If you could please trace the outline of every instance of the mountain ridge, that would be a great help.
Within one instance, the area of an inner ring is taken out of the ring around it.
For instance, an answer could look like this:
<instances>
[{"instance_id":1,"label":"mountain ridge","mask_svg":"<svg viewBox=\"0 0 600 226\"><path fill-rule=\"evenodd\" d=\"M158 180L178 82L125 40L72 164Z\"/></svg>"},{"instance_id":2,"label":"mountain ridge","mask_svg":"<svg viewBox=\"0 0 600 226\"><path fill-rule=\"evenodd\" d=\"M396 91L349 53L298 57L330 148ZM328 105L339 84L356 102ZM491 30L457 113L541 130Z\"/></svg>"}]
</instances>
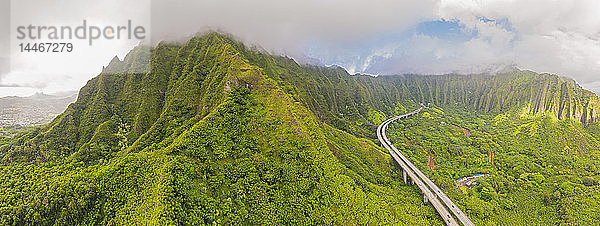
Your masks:
<instances>
[{"instance_id":1,"label":"mountain ridge","mask_svg":"<svg viewBox=\"0 0 600 226\"><path fill-rule=\"evenodd\" d=\"M412 187L402 186L395 177L387 155L371 141L356 137L322 123L305 107L282 89L258 67L251 64L234 47L235 43L218 34L208 34L193 39L182 46L161 44L154 49L136 48L121 61L116 60L82 89L77 101L51 123L0 145L3 173L0 185L8 192L22 191L5 199L0 210L3 216L15 216L1 219L5 224L74 224L83 222L96 224L158 222L168 224L245 222L249 224L278 223L324 224L335 223L416 222L422 224L434 224L438 221L433 210L424 206L419 197L412 194ZM11 184L7 178L48 176L41 172L53 172L54 177L32 181L22 179L35 185ZM141 68L149 65L149 74L132 73L131 67ZM152 51L151 63L140 61L143 55ZM32 211L46 221L28 218L28 211ZM34 170L20 171L26 165Z\"/></svg>"},{"instance_id":2,"label":"mountain ridge","mask_svg":"<svg viewBox=\"0 0 600 226\"><path fill-rule=\"evenodd\" d=\"M354 75L339 67L329 68L299 64L290 58L270 55L245 46L226 34L211 32L193 38L184 44L160 43L155 47L137 46L122 60L114 58L101 74L89 81L80 91L76 102L49 124L0 143L1 168L4 173L0 185L7 191L0 213L16 218L0 218L7 224L142 223L161 222L166 224L263 223L329 224L414 223L428 225L442 223L431 207L424 204L414 188L402 185L397 169L386 152L375 143L375 127L388 117L407 112L423 103L489 114L524 111L529 115L546 114L562 120L571 119L580 124L597 122L597 96L585 91L573 81L549 75L523 71L486 75L449 75L433 76L411 75L377 77ZM11 178L43 178L14 184ZM28 218L30 210L47 221Z\"/></svg>"}]
</instances>

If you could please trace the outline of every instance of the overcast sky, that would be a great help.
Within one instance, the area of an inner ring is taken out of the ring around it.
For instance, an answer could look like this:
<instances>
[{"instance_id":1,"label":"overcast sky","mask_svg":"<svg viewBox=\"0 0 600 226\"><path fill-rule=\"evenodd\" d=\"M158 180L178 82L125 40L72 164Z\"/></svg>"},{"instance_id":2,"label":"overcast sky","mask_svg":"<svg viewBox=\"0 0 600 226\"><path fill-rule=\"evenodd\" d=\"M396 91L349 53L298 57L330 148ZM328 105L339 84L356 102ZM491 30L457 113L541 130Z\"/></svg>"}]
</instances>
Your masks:
<instances>
[{"instance_id":1,"label":"overcast sky","mask_svg":"<svg viewBox=\"0 0 600 226\"><path fill-rule=\"evenodd\" d=\"M522 0L518 1L504 0L421 0L417 1L399 0L311 0L293 1L271 0L235 0L165 1L153 0L151 6L151 39L155 42L162 40L183 40L198 32L217 29L230 33L250 44L259 45L274 54L285 54L301 61L320 62L325 65L336 64L342 66L352 73L389 74L414 73L426 74L461 73L476 73L500 69L507 65L515 65L522 69L554 73L576 79L584 87L600 93L600 1L596 0ZM55 86L51 89L77 89L89 79L97 75L102 67L115 55L123 56L132 44L120 46L118 53L101 53L94 66L82 66L78 73L70 75L72 82L62 87ZM92 6L98 1L90 1L85 4L77 4L66 10L83 13L97 12ZM23 76L22 83L17 75L10 78L11 85L31 86L31 81L39 78ZM36 90L51 90L42 82L36 84ZM8 75L2 75L0 83L6 85ZM102 17L102 13L97 13L96 17Z\"/></svg>"}]
</instances>

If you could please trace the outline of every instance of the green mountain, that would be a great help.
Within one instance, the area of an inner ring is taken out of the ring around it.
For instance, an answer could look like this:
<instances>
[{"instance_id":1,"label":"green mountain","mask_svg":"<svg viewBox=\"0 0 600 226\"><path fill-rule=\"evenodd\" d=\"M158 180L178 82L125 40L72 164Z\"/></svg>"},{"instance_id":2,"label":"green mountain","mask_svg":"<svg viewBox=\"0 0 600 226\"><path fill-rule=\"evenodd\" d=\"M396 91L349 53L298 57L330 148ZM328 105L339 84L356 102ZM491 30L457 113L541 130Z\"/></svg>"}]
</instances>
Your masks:
<instances>
[{"instance_id":1,"label":"green mountain","mask_svg":"<svg viewBox=\"0 0 600 226\"><path fill-rule=\"evenodd\" d=\"M161 43L155 47L136 47L122 61L116 58L80 90L77 101L47 125L0 141L0 223L5 224L277 224L443 224L432 207L424 202L416 187L403 184L397 165L377 142L375 132L377 125L389 117L414 110L421 103L430 103L446 114L424 112L422 121L410 125L413 131L425 131L446 118L455 124L465 116L470 125L457 125L474 131L504 117L506 126L482 131L477 142L460 140L444 133L437 143L433 135L419 139L419 147L400 145L404 140L397 135L393 141L406 150L419 149L408 155L418 164L423 164L418 155L434 149L439 170L428 172L476 223L503 223L502 219L514 219L515 223L529 216L518 208L505 208L502 213L509 218L490 218L489 214L507 203L524 208L543 208L554 215L550 218L535 218L533 223L551 224L555 221L577 223L590 217L575 210L577 206L555 208L572 196L554 196L554 202L525 202L536 194L518 193L523 199L507 198L510 191L489 200L477 192L458 194L450 181L470 173L484 172L492 174L483 187L502 194L498 180L524 180L543 167L518 168L504 163L525 164L568 160L574 154L570 151L544 155L546 148L568 140L586 163L593 163L598 156L597 125L598 96L580 87L572 80L552 75L517 70L496 75L380 76L350 75L342 68L301 65L286 57L273 56L245 46L226 35L213 32L195 37L183 44ZM583 184L582 175L591 185L572 193L598 196L596 167L584 167L577 161L553 165L573 168L557 174L545 188L551 195L554 184ZM545 136L519 143L520 135L514 128L533 133L531 120ZM480 161L491 149L500 157L493 162ZM474 154L474 161L458 161L460 154ZM512 158L514 153L528 153L527 158ZM481 210L479 201L487 203L487 209ZM450 152L442 147L468 151ZM590 208L599 209L596 201ZM510 186L524 186L521 182ZM146 74L135 73L146 69Z\"/></svg>"}]
</instances>

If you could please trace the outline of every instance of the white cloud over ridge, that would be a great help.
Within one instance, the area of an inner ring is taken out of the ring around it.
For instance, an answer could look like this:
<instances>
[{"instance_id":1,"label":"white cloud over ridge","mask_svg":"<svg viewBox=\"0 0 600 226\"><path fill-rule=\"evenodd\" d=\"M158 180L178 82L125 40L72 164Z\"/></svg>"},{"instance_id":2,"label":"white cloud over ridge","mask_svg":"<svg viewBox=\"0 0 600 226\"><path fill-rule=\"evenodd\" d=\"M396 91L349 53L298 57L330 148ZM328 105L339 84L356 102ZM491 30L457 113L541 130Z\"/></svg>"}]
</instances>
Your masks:
<instances>
[{"instance_id":1,"label":"white cloud over ridge","mask_svg":"<svg viewBox=\"0 0 600 226\"><path fill-rule=\"evenodd\" d=\"M499 69L506 65L516 65L524 69L554 73L574 78L585 87L600 92L600 87L593 84L600 79L600 1L592 0L559 1L537 0L518 1L514 0L457 0L401 1L387 0L375 1L341 0L319 1L272 1L268 0L248 1L228 1L204 0L191 5L187 3L174 4L170 1L157 1L153 6L161 11L179 12L162 19L154 14L153 18L166 24L153 22L153 29L160 33L152 35L167 40L169 35L179 37L182 31L188 31L188 35L203 29L218 28L238 36L249 43L255 43L275 54L285 54L301 60L306 58L319 60L326 65L335 64L343 66L351 73L392 74L410 73L427 74L462 73L477 73ZM448 21L458 23L463 33L475 33L466 40L450 40L431 34L422 34L415 28L426 21Z\"/></svg>"},{"instance_id":2,"label":"white cloud over ridge","mask_svg":"<svg viewBox=\"0 0 600 226\"><path fill-rule=\"evenodd\" d=\"M492 39L488 44L481 47L498 50L507 54L500 54L495 55L498 62L509 62L534 71L555 73L574 78L585 87L600 92L599 86L594 85L600 78L600 1L592 0L557 1L536 0L520 1L502 1L498 0L480 1L469 1L445 0L440 3L439 12L440 18L457 20L469 27L477 28L481 35L473 40ZM492 23L485 23L477 19L481 17L500 19L506 18L512 28L507 34ZM515 39L510 43L512 33Z\"/></svg>"},{"instance_id":3,"label":"white cloud over ridge","mask_svg":"<svg viewBox=\"0 0 600 226\"><path fill-rule=\"evenodd\" d=\"M317 42L325 45L330 48L323 51L334 51L346 49L349 42L362 41L372 41L382 34L400 31L414 24L428 19L433 15L438 2L434 0L413 1L409 0L376 0L372 1L356 0L330 0L326 1L316 0L289 1L271 0L233 0L171 1L155 0L153 4L153 36L156 40L179 38L184 34L189 36L199 31L210 29L220 29L233 34L249 42L257 44L269 50L280 53L298 54L305 51L307 45L313 42Z\"/></svg>"},{"instance_id":4,"label":"white cloud over ridge","mask_svg":"<svg viewBox=\"0 0 600 226\"><path fill-rule=\"evenodd\" d=\"M325 65L336 64L344 67L353 73L388 74L416 73L421 74L472 73L496 70L506 65L516 65L520 68L541 72L550 72L574 78L586 88L600 93L600 0L574 0L570 1L544 0L431 0L416 1L410 0L305 0L301 1L259 0L250 1L244 0L152 0L152 38L156 42L162 40L182 40L199 32L216 29L231 33L249 44L256 44L274 54L288 55L302 61L319 61ZM88 80L97 73L89 73ZM19 84L16 78L12 83ZM441 21L440 25L432 22ZM97 62L102 65L108 62Z\"/></svg>"}]
</instances>

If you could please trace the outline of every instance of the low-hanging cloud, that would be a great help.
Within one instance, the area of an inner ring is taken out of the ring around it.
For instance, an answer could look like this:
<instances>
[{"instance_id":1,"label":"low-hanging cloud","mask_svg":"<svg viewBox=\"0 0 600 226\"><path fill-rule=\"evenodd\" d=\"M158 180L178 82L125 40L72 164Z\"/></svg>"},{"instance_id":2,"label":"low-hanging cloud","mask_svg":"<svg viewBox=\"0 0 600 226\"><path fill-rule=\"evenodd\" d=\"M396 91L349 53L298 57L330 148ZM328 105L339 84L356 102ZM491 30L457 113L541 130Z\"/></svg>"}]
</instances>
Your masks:
<instances>
[{"instance_id":1,"label":"low-hanging cloud","mask_svg":"<svg viewBox=\"0 0 600 226\"><path fill-rule=\"evenodd\" d=\"M388 74L417 73L424 74L465 73L478 73L497 70L507 65L543 72L550 72L574 78L586 87L599 92L600 67L600 2L595 0L555 1L538 0L520 1L491 0L487 1L465 0L398 1L390 0L371 1L343 0L319 1L271 1L267 0L249 1L238 0L230 1L205 0L193 3L182 1L154 1L153 6L153 38L168 39L191 35L196 32L211 29L219 29L231 33L249 43L259 45L275 54L287 54L300 60L315 58L325 64L339 64L353 73ZM474 35L465 40L450 40L446 37L434 34L424 34L418 31L420 24L428 21L441 21L457 23L461 32Z\"/></svg>"},{"instance_id":2,"label":"low-hanging cloud","mask_svg":"<svg viewBox=\"0 0 600 226\"><path fill-rule=\"evenodd\" d=\"M155 43L162 40L184 40L197 33L209 30L221 30L232 34L248 44L257 45L272 53L291 56L300 61L320 62L326 65L335 64L343 66L351 73L388 74L416 73L423 74L466 73L477 73L497 70L507 65L515 65L523 69L555 73L574 78L585 87L600 93L600 1L594 0L555 1L539 0L518 1L514 0L425 0L421 1L403 0L326 0L295 0L291 1L269 0L203 0L199 1L183 0L153 0L151 6L152 38ZM95 76L93 68L87 78ZM101 66L107 62L97 62ZM22 81L29 84L33 81Z\"/></svg>"},{"instance_id":3,"label":"low-hanging cloud","mask_svg":"<svg viewBox=\"0 0 600 226\"><path fill-rule=\"evenodd\" d=\"M600 13L600 1L592 0L552 1L539 0L517 1L503 1L497 0L483 1L469 1L447 0L441 2L439 9L440 18L457 20L472 29L477 29L481 34L473 40L490 40L487 45L481 46L499 53L495 57L498 62L510 62L523 68L541 72L555 73L574 78L585 87L600 92L599 86L595 85L600 78ZM494 23L483 21L481 18L503 19L510 24L510 29L506 30Z\"/></svg>"},{"instance_id":4,"label":"low-hanging cloud","mask_svg":"<svg viewBox=\"0 0 600 226\"><path fill-rule=\"evenodd\" d=\"M382 34L400 31L415 23L428 19L433 15L438 2L433 0L416 1L404 0L377 0L373 1L351 0L330 0L326 1L316 0L290 1L268 0L257 0L253 1L239 0L167 1L155 0L152 5L153 11L152 16L153 38L158 40L167 39L176 39L209 29L217 29L231 33L251 43L258 44L271 51L300 53L305 51L306 46L312 42L325 43L333 47L339 47L348 42L359 40L370 40Z\"/></svg>"}]
</instances>

